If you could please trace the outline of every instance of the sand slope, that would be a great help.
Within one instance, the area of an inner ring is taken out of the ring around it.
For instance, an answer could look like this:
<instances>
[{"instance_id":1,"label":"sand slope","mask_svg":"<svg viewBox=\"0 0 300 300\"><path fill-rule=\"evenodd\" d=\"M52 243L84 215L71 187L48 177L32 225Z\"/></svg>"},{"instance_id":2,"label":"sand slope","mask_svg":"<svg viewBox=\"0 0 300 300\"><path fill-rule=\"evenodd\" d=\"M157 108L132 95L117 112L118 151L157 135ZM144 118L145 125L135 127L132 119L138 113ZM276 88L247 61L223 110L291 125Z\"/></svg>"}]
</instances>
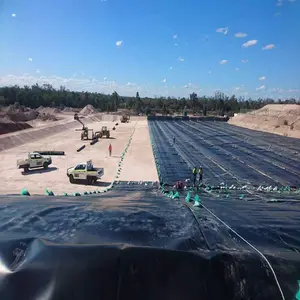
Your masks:
<instances>
[{"instance_id":1,"label":"sand slope","mask_svg":"<svg viewBox=\"0 0 300 300\"><path fill-rule=\"evenodd\" d=\"M300 138L300 105L294 104L271 104L267 105L260 109L249 113L243 114L239 114L228 121L228 123L234 125L243 127L277 134L291 137Z\"/></svg>"}]
</instances>

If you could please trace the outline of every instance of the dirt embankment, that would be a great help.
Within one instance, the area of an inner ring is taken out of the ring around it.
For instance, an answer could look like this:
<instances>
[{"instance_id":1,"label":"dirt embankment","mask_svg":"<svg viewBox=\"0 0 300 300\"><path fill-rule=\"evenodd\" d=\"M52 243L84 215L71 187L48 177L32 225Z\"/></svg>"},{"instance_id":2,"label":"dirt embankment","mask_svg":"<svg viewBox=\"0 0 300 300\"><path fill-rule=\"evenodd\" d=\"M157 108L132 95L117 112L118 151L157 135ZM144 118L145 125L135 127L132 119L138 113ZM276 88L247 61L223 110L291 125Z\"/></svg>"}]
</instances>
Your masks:
<instances>
[{"instance_id":1,"label":"dirt embankment","mask_svg":"<svg viewBox=\"0 0 300 300\"><path fill-rule=\"evenodd\" d=\"M277 134L291 137L300 138L300 105L296 104L271 104L267 105L260 109L249 113L243 114L239 114L230 119L227 123L234 125L250 129L258 130Z\"/></svg>"},{"instance_id":2,"label":"dirt embankment","mask_svg":"<svg viewBox=\"0 0 300 300\"><path fill-rule=\"evenodd\" d=\"M9 133L13 132L30 128L32 128L28 123L16 122L18 123L12 122L6 122L0 121L0 135L3 134Z\"/></svg>"}]
</instances>

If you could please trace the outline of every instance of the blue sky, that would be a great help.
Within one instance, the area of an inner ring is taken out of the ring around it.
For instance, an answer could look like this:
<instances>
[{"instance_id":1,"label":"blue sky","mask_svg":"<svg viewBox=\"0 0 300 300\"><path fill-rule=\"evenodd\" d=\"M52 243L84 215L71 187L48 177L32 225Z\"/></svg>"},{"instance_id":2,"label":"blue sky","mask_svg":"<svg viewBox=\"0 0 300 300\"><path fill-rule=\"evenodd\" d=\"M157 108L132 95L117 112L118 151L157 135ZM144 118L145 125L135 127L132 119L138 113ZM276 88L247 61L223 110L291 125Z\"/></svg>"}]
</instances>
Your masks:
<instances>
[{"instance_id":1,"label":"blue sky","mask_svg":"<svg viewBox=\"0 0 300 300\"><path fill-rule=\"evenodd\" d=\"M254 98L271 96L275 98L300 97L300 0L206 0L180 0L87 0L0 0L0 85L17 84L51 83L55 86L63 85L70 89L95 91L109 93L115 90L122 95L134 95L138 90L142 96L188 96L192 91L202 95L213 95L215 90L220 90L227 94Z\"/></svg>"}]
</instances>

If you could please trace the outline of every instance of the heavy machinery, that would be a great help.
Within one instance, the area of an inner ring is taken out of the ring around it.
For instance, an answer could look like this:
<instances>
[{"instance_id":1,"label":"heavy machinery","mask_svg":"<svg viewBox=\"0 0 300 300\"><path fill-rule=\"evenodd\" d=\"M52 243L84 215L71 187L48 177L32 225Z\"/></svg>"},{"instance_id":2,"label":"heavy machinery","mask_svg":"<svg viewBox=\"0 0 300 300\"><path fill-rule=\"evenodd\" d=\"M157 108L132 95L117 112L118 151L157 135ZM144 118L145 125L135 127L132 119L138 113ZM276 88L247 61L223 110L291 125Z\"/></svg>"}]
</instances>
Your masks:
<instances>
[{"instance_id":1,"label":"heavy machinery","mask_svg":"<svg viewBox=\"0 0 300 300\"><path fill-rule=\"evenodd\" d=\"M80 119L77 113L75 113L74 116L74 120L76 120L83 126L82 129L76 129L76 131L82 131L81 136L81 140L92 140L98 137L101 133L102 132L96 132L94 133L93 129L89 129ZM88 133L91 132L91 134Z\"/></svg>"},{"instance_id":2,"label":"heavy machinery","mask_svg":"<svg viewBox=\"0 0 300 300\"><path fill-rule=\"evenodd\" d=\"M121 123L129 123L130 117L131 116L126 115L122 115L121 120L120 118Z\"/></svg>"},{"instance_id":3,"label":"heavy machinery","mask_svg":"<svg viewBox=\"0 0 300 300\"><path fill-rule=\"evenodd\" d=\"M107 128L107 126L102 126L102 128L100 132L96 132L95 135L96 137L101 138L105 136L106 138L110 138L110 132Z\"/></svg>"},{"instance_id":4,"label":"heavy machinery","mask_svg":"<svg viewBox=\"0 0 300 300\"><path fill-rule=\"evenodd\" d=\"M82 129L76 129L76 131L82 131L81 136L81 140L93 140L95 139L104 137L109 138L110 136L110 132L107 128L107 126L102 126L102 127L101 131L98 131L94 132L93 129L89 129L79 118L78 114L76 112L73 118L82 124ZM91 132L91 134L88 133Z\"/></svg>"}]
</instances>

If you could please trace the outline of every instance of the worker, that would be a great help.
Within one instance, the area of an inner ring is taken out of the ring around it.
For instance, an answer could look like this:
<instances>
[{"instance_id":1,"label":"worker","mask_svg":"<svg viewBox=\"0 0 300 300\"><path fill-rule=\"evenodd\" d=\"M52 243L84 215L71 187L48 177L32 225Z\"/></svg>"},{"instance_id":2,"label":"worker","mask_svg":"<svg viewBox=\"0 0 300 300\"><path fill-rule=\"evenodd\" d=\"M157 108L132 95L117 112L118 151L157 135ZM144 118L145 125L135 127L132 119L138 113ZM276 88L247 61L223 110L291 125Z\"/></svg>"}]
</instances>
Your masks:
<instances>
[{"instance_id":1,"label":"worker","mask_svg":"<svg viewBox=\"0 0 300 300\"><path fill-rule=\"evenodd\" d=\"M173 136L173 144L175 144L176 140L175 141L175 136Z\"/></svg>"},{"instance_id":2,"label":"worker","mask_svg":"<svg viewBox=\"0 0 300 300\"><path fill-rule=\"evenodd\" d=\"M182 191L184 188L184 183L181 181L177 181L176 183L176 187L177 191Z\"/></svg>"},{"instance_id":3,"label":"worker","mask_svg":"<svg viewBox=\"0 0 300 300\"><path fill-rule=\"evenodd\" d=\"M201 165L198 170L199 178L199 186L200 184L201 182L202 184L203 174L203 169Z\"/></svg>"},{"instance_id":4,"label":"worker","mask_svg":"<svg viewBox=\"0 0 300 300\"><path fill-rule=\"evenodd\" d=\"M109 149L108 147L109 153L110 158L111 157L112 151L112 146L113 145L109 144Z\"/></svg>"},{"instance_id":5,"label":"worker","mask_svg":"<svg viewBox=\"0 0 300 300\"><path fill-rule=\"evenodd\" d=\"M195 188L196 183L197 173L197 169L195 166L192 171L193 176L193 180L194 186Z\"/></svg>"}]
</instances>

